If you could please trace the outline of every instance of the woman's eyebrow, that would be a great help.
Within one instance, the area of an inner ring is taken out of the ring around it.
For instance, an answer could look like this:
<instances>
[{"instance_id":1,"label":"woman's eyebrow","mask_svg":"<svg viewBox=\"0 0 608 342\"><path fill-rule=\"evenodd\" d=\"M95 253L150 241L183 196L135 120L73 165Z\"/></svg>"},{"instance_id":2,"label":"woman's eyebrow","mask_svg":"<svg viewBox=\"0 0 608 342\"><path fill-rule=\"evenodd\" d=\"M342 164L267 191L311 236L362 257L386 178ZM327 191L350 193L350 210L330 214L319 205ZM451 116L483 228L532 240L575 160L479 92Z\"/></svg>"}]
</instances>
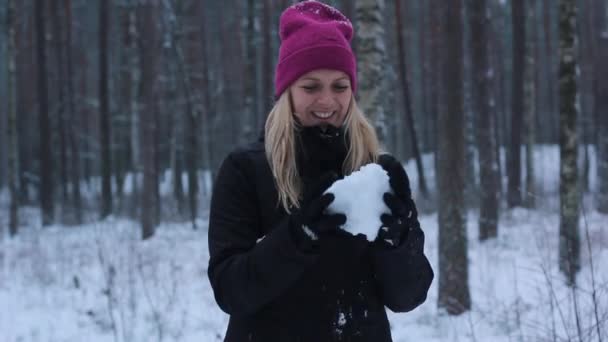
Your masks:
<instances>
[{"instance_id":1,"label":"woman's eyebrow","mask_svg":"<svg viewBox=\"0 0 608 342\"><path fill-rule=\"evenodd\" d=\"M312 77L303 77L302 80L308 80L317 81L321 81L320 79ZM345 79L349 79L348 75L334 80L331 82L339 81Z\"/></svg>"}]
</instances>

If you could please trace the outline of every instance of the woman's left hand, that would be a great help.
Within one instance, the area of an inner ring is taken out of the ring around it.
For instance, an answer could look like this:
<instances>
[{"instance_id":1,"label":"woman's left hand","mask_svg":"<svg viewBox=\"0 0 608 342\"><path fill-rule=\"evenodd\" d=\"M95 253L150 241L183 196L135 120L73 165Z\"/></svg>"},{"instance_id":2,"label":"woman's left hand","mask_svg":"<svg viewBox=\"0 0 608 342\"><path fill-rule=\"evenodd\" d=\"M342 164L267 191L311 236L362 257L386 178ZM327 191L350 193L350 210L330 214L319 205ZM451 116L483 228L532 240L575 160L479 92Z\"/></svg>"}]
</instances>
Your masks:
<instances>
[{"instance_id":1,"label":"woman's left hand","mask_svg":"<svg viewBox=\"0 0 608 342\"><path fill-rule=\"evenodd\" d=\"M392 193L385 193L383 197L385 203L391 211L391 214L383 213L380 218L383 225L379 229L376 240L384 244L385 245L394 247L399 246L401 241L408 233L408 219L413 216L413 212L407 208L407 204Z\"/></svg>"},{"instance_id":2,"label":"woman's left hand","mask_svg":"<svg viewBox=\"0 0 608 342\"><path fill-rule=\"evenodd\" d=\"M388 214L382 214L380 218L382 223L377 236L376 240L387 246L398 247L406 240L412 253L422 252L424 241L424 234L420 228L418 220L416 207L411 197L411 192L408 177L401 163L392 156L388 155L381 155L378 160L378 164L386 171L389 178L389 182L393 193L385 193L383 197L385 203L392 213Z\"/></svg>"}]
</instances>

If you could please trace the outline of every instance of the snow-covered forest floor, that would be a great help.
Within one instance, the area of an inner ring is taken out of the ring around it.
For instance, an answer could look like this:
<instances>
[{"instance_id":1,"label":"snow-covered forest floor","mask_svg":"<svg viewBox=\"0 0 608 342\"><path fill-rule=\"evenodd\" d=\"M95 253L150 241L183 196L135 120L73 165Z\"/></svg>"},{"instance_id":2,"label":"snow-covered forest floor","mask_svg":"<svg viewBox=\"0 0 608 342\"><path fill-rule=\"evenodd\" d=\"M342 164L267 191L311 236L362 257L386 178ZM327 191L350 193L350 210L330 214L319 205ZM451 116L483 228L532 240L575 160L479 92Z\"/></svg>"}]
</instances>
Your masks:
<instances>
[{"instance_id":1,"label":"snow-covered forest floor","mask_svg":"<svg viewBox=\"0 0 608 342\"><path fill-rule=\"evenodd\" d=\"M141 242L139 223L121 218L113 218L80 226L39 228L40 216L38 209L24 208L20 211L21 224L19 236L10 240L4 231L0 245L0 342L67 341L71 342L92 341L148 342L153 341L222 341L228 317L216 306L206 274L208 259L206 218L202 216L195 232L189 223L161 225L152 239ZM498 239L481 243L477 239L477 210L469 210L468 218L469 283L473 306L471 311L455 318L437 310L438 274L433 282L426 302L411 313L389 315L395 341L558 341L573 340L598 341L598 318L603 341L608 339L608 217L593 210L593 196L585 195L580 222L582 244L581 267L574 290L565 285L564 277L558 272L558 150L552 146L536 150L539 209L502 210ZM437 214L421 214L421 224L426 234L425 251L437 273L438 267ZM0 227L6 227L7 214L6 193L0 196ZM415 186L417 177L413 162L406 165ZM434 170L429 157L425 162L425 170ZM592 172L591 185L594 190L595 176ZM596 306L592 299L595 291Z\"/></svg>"}]
</instances>

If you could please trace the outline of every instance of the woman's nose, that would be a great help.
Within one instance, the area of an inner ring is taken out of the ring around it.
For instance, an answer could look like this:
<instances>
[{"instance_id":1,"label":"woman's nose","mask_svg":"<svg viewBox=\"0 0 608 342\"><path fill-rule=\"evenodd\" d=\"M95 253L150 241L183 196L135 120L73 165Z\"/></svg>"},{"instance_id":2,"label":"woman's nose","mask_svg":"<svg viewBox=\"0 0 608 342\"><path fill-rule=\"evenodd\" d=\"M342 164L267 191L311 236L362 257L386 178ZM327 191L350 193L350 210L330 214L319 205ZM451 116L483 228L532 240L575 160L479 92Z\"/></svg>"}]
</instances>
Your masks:
<instances>
[{"instance_id":1,"label":"woman's nose","mask_svg":"<svg viewBox=\"0 0 608 342\"><path fill-rule=\"evenodd\" d=\"M330 106L332 105L334 101L331 91L323 91L320 95L318 99L317 98L317 103L321 105Z\"/></svg>"}]
</instances>

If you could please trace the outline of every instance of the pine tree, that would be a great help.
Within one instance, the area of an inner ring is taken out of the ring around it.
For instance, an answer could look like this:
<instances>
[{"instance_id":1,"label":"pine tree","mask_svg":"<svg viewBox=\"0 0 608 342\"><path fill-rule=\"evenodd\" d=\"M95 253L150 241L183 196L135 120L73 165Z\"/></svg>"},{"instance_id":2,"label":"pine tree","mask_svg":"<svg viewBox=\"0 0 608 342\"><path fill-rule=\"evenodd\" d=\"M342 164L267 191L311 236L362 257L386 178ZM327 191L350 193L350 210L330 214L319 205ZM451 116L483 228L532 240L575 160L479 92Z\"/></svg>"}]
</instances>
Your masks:
<instances>
[{"instance_id":1,"label":"pine tree","mask_svg":"<svg viewBox=\"0 0 608 342\"><path fill-rule=\"evenodd\" d=\"M7 40L8 44L7 49L7 59L8 91L7 101L8 105L8 123L7 127L8 149L8 183L10 196L9 221L9 231L11 236L17 235L18 229L18 180L17 175L19 174L18 155L18 135L16 113L16 68L15 19L16 13L14 4L14 0L7 0Z\"/></svg>"},{"instance_id":2,"label":"pine tree","mask_svg":"<svg viewBox=\"0 0 608 342\"><path fill-rule=\"evenodd\" d=\"M608 20L606 12L608 5L601 1L596 1L594 11L596 16L595 24L598 31L597 37L595 62L594 68L596 75L594 88L595 98L595 109L598 123L597 146L597 172L598 178L597 207L598 211L603 213L608 214L608 62L608 24Z\"/></svg>"},{"instance_id":3,"label":"pine tree","mask_svg":"<svg viewBox=\"0 0 608 342\"><path fill-rule=\"evenodd\" d=\"M497 234L498 218L498 169L495 152L496 136L493 121L495 114L493 87L493 71L489 61L488 45L489 35L489 20L488 15L490 10L487 6L486 0L476 0L470 2L471 8L471 36L473 76L473 92L475 108L477 115L477 146L479 153L480 208L479 219L479 239L495 238Z\"/></svg>"},{"instance_id":4,"label":"pine tree","mask_svg":"<svg viewBox=\"0 0 608 342\"><path fill-rule=\"evenodd\" d=\"M109 11L109 7L110 1L104 0L99 0L99 83L100 129L101 160L102 194L101 218L104 218L112 213L112 199L111 180L112 168L111 163L109 98L108 95L109 91L108 70L108 52Z\"/></svg>"},{"instance_id":5,"label":"pine tree","mask_svg":"<svg viewBox=\"0 0 608 342\"><path fill-rule=\"evenodd\" d=\"M44 5L45 1L41 0L36 0L35 5L35 11L37 38L37 57L38 73L39 121L40 143L39 154L40 166L39 170L40 176L40 186L39 195L41 203L42 215L42 226L51 225L54 219L53 188L53 175L51 141L51 133L48 100L46 35L46 27L45 10Z\"/></svg>"},{"instance_id":6,"label":"pine tree","mask_svg":"<svg viewBox=\"0 0 608 342\"><path fill-rule=\"evenodd\" d=\"M525 37L525 19L524 0L511 0L512 11L513 33L513 80L512 84L513 90L511 95L512 99L511 118L511 139L508 153L509 157L508 168L508 187L507 200L509 207L519 206L522 204L521 187L521 134L523 121L524 101Z\"/></svg>"},{"instance_id":7,"label":"pine tree","mask_svg":"<svg viewBox=\"0 0 608 342\"><path fill-rule=\"evenodd\" d=\"M463 60L462 41L462 0L452 0L447 3L446 38L447 48L445 78L447 102L447 110L440 112L438 124L438 138L439 144L437 153L438 173L438 185L439 211L438 215L439 233L439 285L438 306L444 309L450 314L458 315L471 309L471 301L468 283L467 235L466 227L464 190L465 186L465 152L464 119L462 84L462 64Z\"/></svg>"},{"instance_id":8,"label":"pine tree","mask_svg":"<svg viewBox=\"0 0 608 342\"><path fill-rule=\"evenodd\" d=\"M575 34L577 25L576 4L574 0L559 0L559 19L560 37L559 54L560 62L559 66L560 90L559 102L560 106L560 201L559 260L560 270L565 274L569 284L574 286L576 279L576 274L580 268L580 238L578 229L579 211L579 203L577 153L578 142L577 131L577 111L576 100L577 96L576 73L578 56L576 47Z\"/></svg>"},{"instance_id":9,"label":"pine tree","mask_svg":"<svg viewBox=\"0 0 608 342\"><path fill-rule=\"evenodd\" d=\"M156 26L159 5L157 0L150 0L138 5L138 19L141 18L142 33L141 38L141 92L142 106L140 126L141 130L141 145L143 168L143 188L141 194L141 211L142 239L147 239L153 236L158 215L157 211L158 207L157 186L156 143L155 139L157 127L156 123L157 115L156 95L158 87L156 74L158 71L160 44L159 32Z\"/></svg>"}]
</instances>

